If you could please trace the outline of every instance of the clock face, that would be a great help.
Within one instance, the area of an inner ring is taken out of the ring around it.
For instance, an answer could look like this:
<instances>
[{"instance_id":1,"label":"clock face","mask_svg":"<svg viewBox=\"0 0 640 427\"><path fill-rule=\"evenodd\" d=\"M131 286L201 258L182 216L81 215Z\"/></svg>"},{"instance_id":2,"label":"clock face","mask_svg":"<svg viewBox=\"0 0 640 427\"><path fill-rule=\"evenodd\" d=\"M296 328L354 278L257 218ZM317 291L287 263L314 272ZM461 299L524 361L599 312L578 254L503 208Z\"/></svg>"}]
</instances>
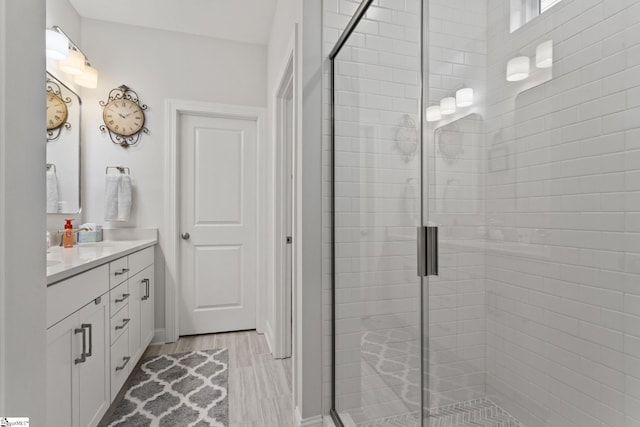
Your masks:
<instances>
[{"instance_id":1,"label":"clock face","mask_svg":"<svg viewBox=\"0 0 640 427\"><path fill-rule=\"evenodd\" d=\"M104 108L103 113L103 119L106 127L113 133L124 136L129 136L141 131L144 126L145 114L138 104L130 100L124 99L117 99L109 102Z\"/></svg>"},{"instance_id":2,"label":"clock face","mask_svg":"<svg viewBox=\"0 0 640 427\"><path fill-rule=\"evenodd\" d=\"M59 96L51 92L47 92L47 105L46 103L47 111L47 130L53 130L58 128L64 124L68 116L68 110L66 104L63 99Z\"/></svg>"}]
</instances>

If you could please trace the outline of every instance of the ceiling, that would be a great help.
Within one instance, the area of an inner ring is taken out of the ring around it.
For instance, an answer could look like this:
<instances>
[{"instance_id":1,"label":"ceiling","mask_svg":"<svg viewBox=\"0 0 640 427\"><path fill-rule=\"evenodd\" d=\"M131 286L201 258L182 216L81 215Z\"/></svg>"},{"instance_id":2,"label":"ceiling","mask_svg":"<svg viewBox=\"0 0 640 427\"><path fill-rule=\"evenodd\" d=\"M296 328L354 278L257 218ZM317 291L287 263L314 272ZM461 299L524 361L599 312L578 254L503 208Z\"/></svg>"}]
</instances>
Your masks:
<instances>
[{"instance_id":1,"label":"ceiling","mask_svg":"<svg viewBox=\"0 0 640 427\"><path fill-rule=\"evenodd\" d=\"M100 20L212 37L248 43L267 44L277 0L110 0L106 1L86 0L69 0L82 17Z\"/></svg>"}]
</instances>

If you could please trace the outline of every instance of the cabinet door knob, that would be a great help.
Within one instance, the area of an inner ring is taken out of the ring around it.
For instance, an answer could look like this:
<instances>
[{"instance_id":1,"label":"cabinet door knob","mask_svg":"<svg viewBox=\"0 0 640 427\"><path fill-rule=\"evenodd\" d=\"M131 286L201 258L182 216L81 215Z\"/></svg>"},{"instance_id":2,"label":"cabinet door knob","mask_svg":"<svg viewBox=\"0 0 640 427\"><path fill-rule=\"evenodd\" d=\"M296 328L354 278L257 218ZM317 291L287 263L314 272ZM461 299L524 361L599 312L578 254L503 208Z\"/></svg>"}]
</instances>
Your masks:
<instances>
[{"instance_id":1,"label":"cabinet door knob","mask_svg":"<svg viewBox=\"0 0 640 427\"><path fill-rule=\"evenodd\" d=\"M187 232L181 234L181 238L184 240L189 240L190 238L190 234Z\"/></svg>"}]
</instances>

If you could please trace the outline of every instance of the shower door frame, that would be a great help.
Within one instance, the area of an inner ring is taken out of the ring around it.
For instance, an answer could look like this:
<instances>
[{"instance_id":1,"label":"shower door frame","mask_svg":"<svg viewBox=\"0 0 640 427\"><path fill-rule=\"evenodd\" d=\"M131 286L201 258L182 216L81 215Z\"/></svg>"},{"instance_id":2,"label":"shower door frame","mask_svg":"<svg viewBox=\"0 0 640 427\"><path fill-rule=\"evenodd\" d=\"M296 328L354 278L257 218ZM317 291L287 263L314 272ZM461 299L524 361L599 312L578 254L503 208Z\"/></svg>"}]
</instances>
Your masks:
<instances>
[{"instance_id":1,"label":"shower door frame","mask_svg":"<svg viewBox=\"0 0 640 427\"><path fill-rule=\"evenodd\" d=\"M335 234L335 218L336 214L335 205L335 119L335 62L336 58L372 4L374 0L363 0L360 4L329 54L330 70L330 155L331 167L330 182L331 192L330 213L331 235L330 249L331 257L331 392L331 401L330 416L337 427L345 427L336 409L336 313ZM425 187L424 132L425 114L423 106L426 94L424 80L426 74L428 57L425 53L425 46L428 46L428 32L424 30L428 8L428 0L421 0L420 15L420 50L419 95L418 104L420 123L419 129L420 177L420 227L428 222L426 204L428 200L425 194ZM428 302L429 294L427 289L428 279L427 275L417 274L420 279L420 320L419 325L421 341L420 346L420 391L422 404L420 410L420 425L424 426L425 417L428 418L428 394L424 388L429 379L426 371L429 367L429 353L425 346L428 342ZM420 270L420 261L417 266ZM420 256L420 248L417 255Z\"/></svg>"}]
</instances>

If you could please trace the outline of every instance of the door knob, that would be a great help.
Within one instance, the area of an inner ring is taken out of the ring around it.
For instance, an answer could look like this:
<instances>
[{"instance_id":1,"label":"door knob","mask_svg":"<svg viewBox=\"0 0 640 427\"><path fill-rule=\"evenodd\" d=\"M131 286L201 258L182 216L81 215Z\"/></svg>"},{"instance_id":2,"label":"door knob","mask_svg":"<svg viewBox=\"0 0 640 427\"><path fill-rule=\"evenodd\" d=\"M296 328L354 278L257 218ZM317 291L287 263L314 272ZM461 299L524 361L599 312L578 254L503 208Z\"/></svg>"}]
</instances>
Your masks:
<instances>
[{"instance_id":1,"label":"door knob","mask_svg":"<svg viewBox=\"0 0 640 427\"><path fill-rule=\"evenodd\" d=\"M188 232L186 233L181 234L182 239L184 240L188 240L190 239L190 235Z\"/></svg>"}]
</instances>

